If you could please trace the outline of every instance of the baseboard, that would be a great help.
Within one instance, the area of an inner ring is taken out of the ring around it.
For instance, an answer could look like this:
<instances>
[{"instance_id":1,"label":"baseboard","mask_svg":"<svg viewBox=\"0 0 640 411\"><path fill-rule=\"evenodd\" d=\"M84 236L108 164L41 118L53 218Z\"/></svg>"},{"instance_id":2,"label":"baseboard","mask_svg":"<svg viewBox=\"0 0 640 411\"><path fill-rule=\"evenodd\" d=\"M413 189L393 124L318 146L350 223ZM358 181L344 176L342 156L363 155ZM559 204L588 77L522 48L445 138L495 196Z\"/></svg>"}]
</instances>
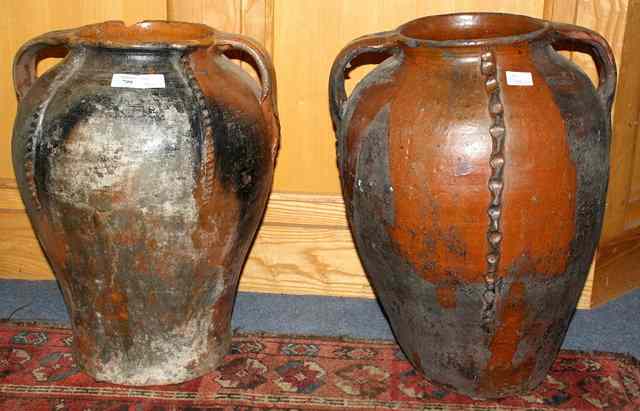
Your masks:
<instances>
[{"instance_id":1,"label":"baseboard","mask_svg":"<svg viewBox=\"0 0 640 411\"><path fill-rule=\"evenodd\" d=\"M337 195L298 194L274 192L271 196L266 214L241 278L240 291L286 294L375 298L356 252L348 227L342 197ZM39 280L53 280L53 275L34 235L13 180L0 180L0 278ZM593 273L592 269L578 308L589 308L591 304Z\"/></svg>"}]
</instances>

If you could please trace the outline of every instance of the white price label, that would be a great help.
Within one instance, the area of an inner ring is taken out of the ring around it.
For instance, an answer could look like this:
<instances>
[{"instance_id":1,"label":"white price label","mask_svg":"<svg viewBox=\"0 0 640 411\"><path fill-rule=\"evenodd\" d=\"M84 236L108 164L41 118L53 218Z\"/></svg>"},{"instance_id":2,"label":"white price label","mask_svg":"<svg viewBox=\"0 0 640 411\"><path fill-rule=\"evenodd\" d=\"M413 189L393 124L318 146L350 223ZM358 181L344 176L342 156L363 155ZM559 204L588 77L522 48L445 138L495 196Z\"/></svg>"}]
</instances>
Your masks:
<instances>
[{"instance_id":1,"label":"white price label","mask_svg":"<svg viewBox=\"0 0 640 411\"><path fill-rule=\"evenodd\" d=\"M533 73L529 72L506 71L506 80L508 85L515 86L533 86L533 79L532 74Z\"/></svg>"},{"instance_id":2,"label":"white price label","mask_svg":"<svg viewBox=\"0 0 640 411\"><path fill-rule=\"evenodd\" d=\"M122 88L136 88L140 89L161 88L165 88L165 79L163 74L130 74L114 73L111 82L111 87Z\"/></svg>"}]
</instances>

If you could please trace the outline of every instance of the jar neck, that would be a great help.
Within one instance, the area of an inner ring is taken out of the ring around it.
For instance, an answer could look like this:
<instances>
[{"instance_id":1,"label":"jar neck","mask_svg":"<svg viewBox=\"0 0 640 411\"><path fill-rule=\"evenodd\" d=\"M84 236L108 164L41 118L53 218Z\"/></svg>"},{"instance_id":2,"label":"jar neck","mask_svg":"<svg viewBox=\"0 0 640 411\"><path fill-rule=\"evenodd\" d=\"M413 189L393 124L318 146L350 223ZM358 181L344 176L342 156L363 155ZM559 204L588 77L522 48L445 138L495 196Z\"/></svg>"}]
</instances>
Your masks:
<instances>
[{"instance_id":1,"label":"jar neck","mask_svg":"<svg viewBox=\"0 0 640 411\"><path fill-rule=\"evenodd\" d=\"M120 49L82 46L78 46L71 49L70 53L76 53L83 54L86 58L84 59L86 68L104 69L106 67L122 66L139 67L141 68L169 64L183 55L184 50L167 49L151 50L129 49Z\"/></svg>"},{"instance_id":2,"label":"jar neck","mask_svg":"<svg viewBox=\"0 0 640 411\"><path fill-rule=\"evenodd\" d=\"M511 42L500 42L481 44L470 44L466 45L458 44L452 45L434 44L427 42L401 42L400 48L408 59L415 58L422 59L426 58L439 59L461 59L479 56L486 52L490 52L497 56L502 56L528 54L534 48L546 47L551 42L546 33L542 33L541 35L531 39Z\"/></svg>"}]
</instances>

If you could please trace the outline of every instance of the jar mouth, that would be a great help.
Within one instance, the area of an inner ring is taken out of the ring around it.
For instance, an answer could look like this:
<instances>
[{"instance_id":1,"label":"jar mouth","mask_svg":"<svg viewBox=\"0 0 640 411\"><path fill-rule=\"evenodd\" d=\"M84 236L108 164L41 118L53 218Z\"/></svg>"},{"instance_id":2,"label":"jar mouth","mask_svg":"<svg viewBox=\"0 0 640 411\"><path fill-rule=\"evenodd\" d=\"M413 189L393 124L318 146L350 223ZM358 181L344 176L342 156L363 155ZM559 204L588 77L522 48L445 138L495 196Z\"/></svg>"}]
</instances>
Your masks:
<instances>
[{"instance_id":1,"label":"jar mouth","mask_svg":"<svg viewBox=\"0 0 640 411\"><path fill-rule=\"evenodd\" d=\"M190 47L211 45L214 41L215 30L203 24L155 20L147 20L128 26L122 21L112 21L80 27L73 32L70 41L70 45L80 45L113 48L155 49L168 48L182 49Z\"/></svg>"},{"instance_id":2,"label":"jar mouth","mask_svg":"<svg viewBox=\"0 0 640 411\"><path fill-rule=\"evenodd\" d=\"M541 20L521 15L497 13L460 13L423 17L404 24L398 28L398 34L412 42L425 43L431 46L440 47L475 46L511 43L530 40L539 36L548 30L549 24Z\"/></svg>"}]
</instances>

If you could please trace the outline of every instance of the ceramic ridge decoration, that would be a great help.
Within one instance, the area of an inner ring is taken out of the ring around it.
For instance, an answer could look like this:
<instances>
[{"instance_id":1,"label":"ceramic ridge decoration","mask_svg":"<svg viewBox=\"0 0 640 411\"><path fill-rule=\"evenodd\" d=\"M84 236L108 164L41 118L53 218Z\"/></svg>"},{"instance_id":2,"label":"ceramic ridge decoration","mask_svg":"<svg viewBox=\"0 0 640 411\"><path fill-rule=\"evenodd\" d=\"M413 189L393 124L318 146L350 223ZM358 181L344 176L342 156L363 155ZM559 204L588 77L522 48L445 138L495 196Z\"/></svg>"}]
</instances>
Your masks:
<instances>
[{"instance_id":1,"label":"ceramic ridge decoration","mask_svg":"<svg viewBox=\"0 0 640 411\"><path fill-rule=\"evenodd\" d=\"M616 68L610 48L602 37L589 29L521 16L495 13L470 13L423 17L391 31L364 36L347 45L335 59L329 79L330 110L336 131L338 163L347 216L357 249L374 290L389 319L396 338L414 367L432 380L471 396L491 398L526 393L542 382L558 352L585 281L601 231L609 169L610 113L616 82ZM587 53L595 60L599 75L597 89L583 72L558 53L562 50ZM348 72L364 62L380 63L347 96L344 85Z\"/></svg>"},{"instance_id":2,"label":"ceramic ridge decoration","mask_svg":"<svg viewBox=\"0 0 640 411\"><path fill-rule=\"evenodd\" d=\"M173 384L195 378L216 368L229 349L231 335L230 322L240 272L262 217L271 188L279 137L275 76L270 59L263 48L247 37L217 31L201 24L157 21L143 22L128 26L115 21L48 33L27 42L15 55L13 77L19 104L12 141L14 172L32 225L59 282L69 312L74 334L74 359L80 368L98 380L127 385ZM226 50L240 50L259 75L259 84L224 55ZM57 56L65 59L38 78L35 65L44 56Z\"/></svg>"},{"instance_id":3,"label":"ceramic ridge decoration","mask_svg":"<svg viewBox=\"0 0 640 411\"><path fill-rule=\"evenodd\" d=\"M497 78L495 57L492 52L486 52L481 57L481 72L486 77L485 86L486 90L489 95L489 105L488 109L494 121L489 130L492 140L492 149L490 163L492 174L487 185L491 194L491 202L487 212L490 222L487 237L490 252L487 256L486 289L483 295L485 306L483 321L488 322L493 321L494 309L496 274L500 258L500 246L502 239L502 234L500 228L500 220L502 209L502 192L504 187L503 172L505 162L504 151L504 141L506 134L503 116L503 109L500 97L500 88Z\"/></svg>"},{"instance_id":4,"label":"ceramic ridge decoration","mask_svg":"<svg viewBox=\"0 0 640 411\"><path fill-rule=\"evenodd\" d=\"M214 170L213 135L212 122L210 113L206 103L206 99L199 86L190 65L189 58L185 56L182 60L187 81L193 91L195 98L195 102L200 109L200 128L204 134L203 142L201 152L201 158L205 161L201 161L201 174L203 177L203 204L207 204L210 197L212 195L214 182L213 171Z\"/></svg>"},{"instance_id":5,"label":"ceramic ridge decoration","mask_svg":"<svg viewBox=\"0 0 640 411\"><path fill-rule=\"evenodd\" d=\"M27 190L33 203L35 209L39 210L41 207L37 194L37 189L34 175L35 165L35 160L34 143L37 139L37 135L39 128L39 121L44 110L44 106L42 105L35 109L27 133L27 137L24 148L24 174L26 178Z\"/></svg>"}]
</instances>

